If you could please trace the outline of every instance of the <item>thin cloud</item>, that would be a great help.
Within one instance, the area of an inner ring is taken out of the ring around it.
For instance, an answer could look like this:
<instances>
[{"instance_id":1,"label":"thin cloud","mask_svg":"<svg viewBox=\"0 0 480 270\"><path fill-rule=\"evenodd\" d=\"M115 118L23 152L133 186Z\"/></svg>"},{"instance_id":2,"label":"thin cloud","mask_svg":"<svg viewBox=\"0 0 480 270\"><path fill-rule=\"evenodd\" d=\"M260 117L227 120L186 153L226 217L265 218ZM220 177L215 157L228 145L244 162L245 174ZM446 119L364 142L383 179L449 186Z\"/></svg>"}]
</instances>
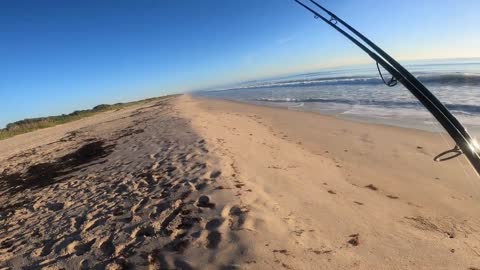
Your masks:
<instances>
[{"instance_id":1,"label":"thin cloud","mask_svg":"<svg viewBox=\"0 0 480 270\"><path fill-rule=\"evenodd\" d=\"M283 45L288 43L294 40L296 37L295 35L291 35L291 36L283 38L281 38L276 41L277 45Z\"/></svg>"}]
</instances>

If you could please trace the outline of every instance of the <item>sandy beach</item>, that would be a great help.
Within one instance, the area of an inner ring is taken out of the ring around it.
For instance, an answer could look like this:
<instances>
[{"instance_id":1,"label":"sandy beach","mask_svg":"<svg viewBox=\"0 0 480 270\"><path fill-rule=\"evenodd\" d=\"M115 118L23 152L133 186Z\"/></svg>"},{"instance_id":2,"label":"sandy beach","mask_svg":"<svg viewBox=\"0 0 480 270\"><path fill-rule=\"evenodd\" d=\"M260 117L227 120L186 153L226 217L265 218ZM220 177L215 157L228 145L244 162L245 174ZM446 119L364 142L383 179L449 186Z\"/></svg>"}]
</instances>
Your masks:
<instances>
[{"instance_id":1,"label":"sandy beach","mask_svg":"<svg viewBox=\"0 0 480 270\"><path fill-rule=\"evenodd\" d=\"M36 131L0 141L0 269L471 269L480 269L480 183L462 159L438 163L432 162L433 156L450 148L439 134L410 129L347 121L312 113L193 97L184 95L104 113L70 123Z\"/></svg>"}]
</instances>

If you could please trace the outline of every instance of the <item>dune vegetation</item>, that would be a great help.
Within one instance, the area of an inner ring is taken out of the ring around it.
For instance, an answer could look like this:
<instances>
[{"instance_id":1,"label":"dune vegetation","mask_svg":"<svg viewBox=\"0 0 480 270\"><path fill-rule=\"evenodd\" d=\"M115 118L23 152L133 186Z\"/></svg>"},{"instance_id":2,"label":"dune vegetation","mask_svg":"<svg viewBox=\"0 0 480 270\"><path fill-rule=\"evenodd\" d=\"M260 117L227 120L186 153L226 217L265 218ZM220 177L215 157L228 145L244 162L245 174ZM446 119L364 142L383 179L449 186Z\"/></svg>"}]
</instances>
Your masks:
<instances>
[{"instance_id":1,"label":"dune vegetation","mask_svg":"<svg viewBox=\"0 0 480 270\"><path fill-rule=\"evenodd\" d=\"M101 104L96 106L91 109L77 110L71 113L53 116L42 117L25 119L7 124L5 128L0 129L0 140L2 140L17 135L40 129L46 128L74 121L100 113L108 111L121 109L130 106L161 99L168 97L167 95L162 97L158 97L135 101L122 103L108 104Z\"/></svg>"}]
</instances>

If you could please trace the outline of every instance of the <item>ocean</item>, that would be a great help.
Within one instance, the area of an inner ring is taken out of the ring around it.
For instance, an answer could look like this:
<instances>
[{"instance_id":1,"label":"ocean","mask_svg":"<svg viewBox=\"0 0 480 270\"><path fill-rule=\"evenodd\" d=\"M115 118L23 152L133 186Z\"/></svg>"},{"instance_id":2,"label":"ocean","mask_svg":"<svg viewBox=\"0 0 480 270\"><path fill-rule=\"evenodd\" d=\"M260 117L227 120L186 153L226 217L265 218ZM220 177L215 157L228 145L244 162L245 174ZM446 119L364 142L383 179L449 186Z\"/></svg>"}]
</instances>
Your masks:
<instances>
[{"instance_id":1,"label":"ocean","mask_svg":"<svg viewBox=\"0 0 480 270\"><path fill-rule=\"evenodd\" d=\"M433 131L442 131L440 125L406 88L399 84L394 87L388 87L382 81L374 64L321 70L315 72L305 73L239 83L225 87L196 92L195 95L251 103L260 105L284 107L293 110L311 111L357 121L363 121ZM480 57L471 59L435 60L410 62L403 65L409 70L436 95L467 128L475 136L480 137ZM391 76L384 70L382 71L387 80Z\"/></svg>"}]
</instances>

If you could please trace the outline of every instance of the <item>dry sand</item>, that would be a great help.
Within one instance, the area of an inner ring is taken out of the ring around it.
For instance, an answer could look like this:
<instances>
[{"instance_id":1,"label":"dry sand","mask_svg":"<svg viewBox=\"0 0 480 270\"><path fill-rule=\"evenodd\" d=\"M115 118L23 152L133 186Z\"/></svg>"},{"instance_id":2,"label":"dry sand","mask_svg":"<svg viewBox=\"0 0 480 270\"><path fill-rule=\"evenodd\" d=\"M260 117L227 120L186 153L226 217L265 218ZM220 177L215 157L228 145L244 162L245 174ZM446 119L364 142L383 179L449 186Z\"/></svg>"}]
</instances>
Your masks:
<instances>
[{"instance_id":1,"label":"dry sand","mask_svg":"<svg viewBox=\"0 0 480 270\"><path fill-rule=\"evenodd\" d=\"M432 161L434 155L448 148L438 134L400 128L350 122L316 114L182 96L98 115L75 122L14 137L0 142L0 267L15 269L91 269L125 269L131 268L170 269L477 269L480 265L480 186L472 171L453 160L439 164Z\"/></svg>"}]
</instances>

